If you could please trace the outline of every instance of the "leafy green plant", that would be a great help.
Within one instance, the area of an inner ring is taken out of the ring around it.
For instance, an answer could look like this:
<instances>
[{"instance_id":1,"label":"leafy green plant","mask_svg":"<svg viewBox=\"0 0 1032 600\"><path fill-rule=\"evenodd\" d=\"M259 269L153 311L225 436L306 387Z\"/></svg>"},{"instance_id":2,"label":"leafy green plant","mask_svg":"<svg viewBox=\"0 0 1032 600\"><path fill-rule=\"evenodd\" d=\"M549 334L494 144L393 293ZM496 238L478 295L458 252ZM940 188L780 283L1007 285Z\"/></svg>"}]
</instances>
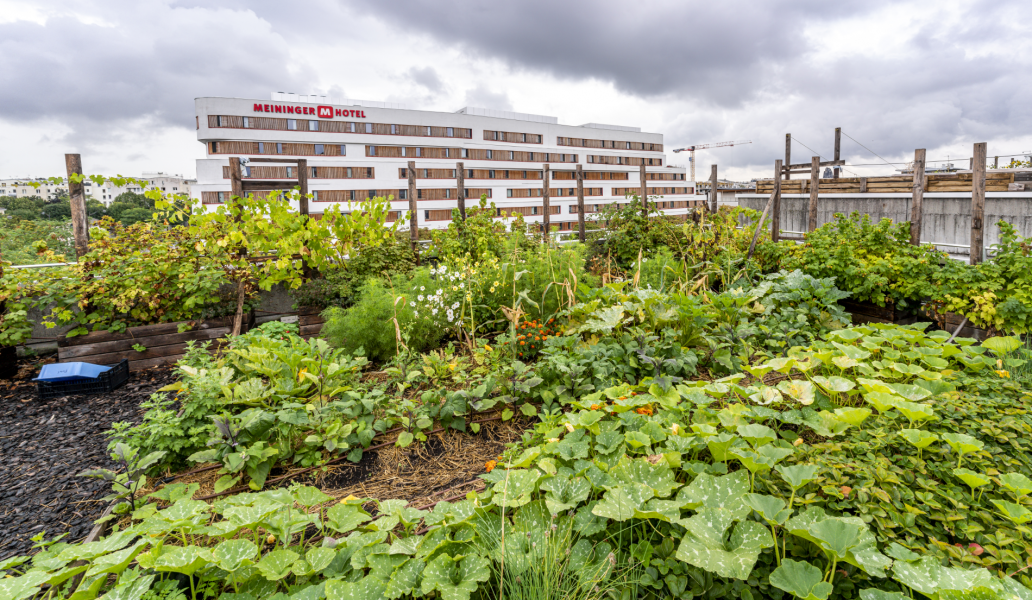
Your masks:
<instances>
[{"instance_id":1,"label":"leafy green plant","mask_svg":"<svg viewBox=\"0 0 1032 600\"><path fill-rule=\"evenodd\" d=\"M113 493L105 498L104 501L123 500L120 504L116 506L116 512L127 512L132 512L136 510L136 494L138 490L145 488L147 479L145 473L164 456L165 451L154 451L143 456L135 449L119 442L114 447L112 454L112 459L117 465L115 470L102 468L84 471L78 476L100 479L111 483Z\"/></svg>"}]
</instances>

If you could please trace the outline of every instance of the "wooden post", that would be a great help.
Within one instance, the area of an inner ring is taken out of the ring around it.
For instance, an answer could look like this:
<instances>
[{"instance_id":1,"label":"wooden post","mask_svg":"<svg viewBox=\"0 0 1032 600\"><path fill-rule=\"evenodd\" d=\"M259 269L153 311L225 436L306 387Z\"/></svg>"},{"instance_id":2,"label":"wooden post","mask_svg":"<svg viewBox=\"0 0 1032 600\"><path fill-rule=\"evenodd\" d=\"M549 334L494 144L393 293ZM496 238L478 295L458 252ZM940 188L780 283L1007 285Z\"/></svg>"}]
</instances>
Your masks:
<instances>
[{"instance_id":1,"label":"wooden post","mask_svg":"<svg viewBox=\"0 0 1032 600\"><path fill-rule=\"evenodd\" d=\"M642 215L647 218L648 216L648 202L647 193L646 172L646 168L643 158L643 163L640 167L640 196L642 204Z\"/></svg>"},{"instance_id":2,"label":"wooden post","mask_svg":"<svg viewBox=\"0 0 1032 600\"><path fill-rule=\"evenodd\" d=\"M923 218L923 198L926 180L925 166L926 154L926 149L916 149L913 167L912 199L911 206L910 229L910 243L915 246L919 246L923 226L922 222Z\"/></svg>"},{"instance_id":3,"label":"wooden post","mask_svg":"<svg viewBox=\"0 0 1032 600\"><path fill-rule=\"evenodd\" d=\"M550 227L550 192L549 188L550 172L550 164L543 164L543 210L544 212L542 224L542 241L548 242Z\"/></svg>"},{"instance_id":4,"label":"wooden post","mask_svg":"<svg viewBox=\"0 0 1032 600\"><path fill-rule=\"evenodd\" d=\"M299 212L304 218L309 216L308 185L309 171L306 159L298 159L298 182L300 189Z\"/></svg>"},{"instance_id":5,"label":"wooden post","mask_svg":"<svg viewBox=\"0 0 1032 600\"><path fill-rule=\"evenodd\" d=\"M712 213L716 213L718 209L718 166L715 164L711 166L711 188L710 211Z\"/></svg>"},{"instance_id":6,"label":"wooden post","mask_svg":"<svg viewBox=\"0 0 1032 600\"><path fill-rule=\"evenodd\" d=\"M230 204L238 209L234 219L237 223L243 222L240 205L243 192L240 157L229 157L229 164L231 191ZM237 303L231 335L240 335L242 331L244 302L246 295L246 287L247 273L243 273L240 277L237 284ZM245 257L247 252L246 247L238 250L237 258Z\"/></svg>"},{"instance_id":7,"label":"wooden post","mask_svg":"<svg viewBox=\"0 0 1032 600\"><path fill-rule=\"evenodd\" d=\"M787 133L786 136L784 165L791 165L791 134ZM786 171L785 175L785 179L787 180L791 179L791 173Z\"/></svg>"},{"instance_id":8,"label":"wooden post","mask_svg":"<svg viewBox=\"0 0 1032 600\"><path fill-rule=\"evenodd\" d=\"M82 176L81 156L77 154L65 154L66 167L68 178L68 186L71 211L71 218L75 249L77 259L85 255L88 250L89 235L88 228L88 217L85 200L84 187L81 182L72 182L72 175Z\"/></svg>"},{"instance_id":9,"label":"wooden post","mask_svg":"<svg viewBox=\"0 0 1032 600\"><path fill-rule=\"evenodd\" d=\"M810 191L808 212L808 232L813 232L817 227L819 188L819 165L820 159L817 155L811 158Z\"/></svg>"},{"instance_id":10,"label":"wooden post","mask_svg":"<svg viewBox=\"0 0 1032 600\"><path fill-rule=\"evenodd\" d=\"M833 161L840 161L841 137L841 127L835 127L834 148L834 152ZM836 166L833 169L833 179L839 179L840 167Z\"/></svg>"},{"instance_id":11,"label":"wooden post","mask_svg":"<svg viewBox=\"0 0 1032 600\"><path fill-rule=\"evenodd\" d=\"M465 188L464 177L464 162L458 162L456 171L457 193L457 205L462 222L466 220Z\"/></svg>"},{"instance_id":12,"label":"wooden post","mask_svg":"<svg viewBox=\"0 0 1032 600\"><path fill-rule=\"evenodd\" d=\"M410 238L412 250L416 255L417 265L419 261L418 244L419 235L418 226L418 208L416 182L415 161L407 161L408 196L410 213Z\"/></svg>"},{"instance_id":13,"label":"wooden post","mask_svg":"<svg viewBox=\"0 0 1032 600\"><path fill-rule=\"evenodd\" d=\"M867 193L867 187L868 181L866 177L862 177L861 176L859 186L860 184L860 193Z\"/></svg>"},{"instance_id":14,"label":"wooden post","mask_svg":"<svg viewBox=\"0 0 1032 600\"><path fill-rule=\"evenodd\" d=\"M974 156L972 160L972 168L973 172L972 179L971 232L970 265L976 265L982 261L984 248L984 219L986 184L987 143L974 143Z\"/></svg>"},{"instance_id":15,"label":"wooden post","mask_svg":"<svg viewBox=\"0 0 1032 600\"><path fill-rule=\"evenodd\" d=\"M993 169L997 169L998 167L998 162L999 156L995 156L994 158Z\"/></svg>"},{"instance_id":16,"label":"wooden post","mask_svg":"<svg viewBox=\"0 0 1032 600\"><path fill-rule=\"evenodd\" d=\"M771 238L774 243L778 242L780 238L781 190L782 162L780 159L775 161L775 172L773 196L771 215Z\"/></svg>"},{"instance_id":17,"label":"wooden post","mask_svg":"<svg viewBox=\"0 0 1032 600\"><path fill-rule=\"evenodd\" d=\"M585 205L584 201L583 168L581 164L576 165L577 193L578 219L579 242L583 243L586 241L585 222Z\"/></svg>"}]
</instances>

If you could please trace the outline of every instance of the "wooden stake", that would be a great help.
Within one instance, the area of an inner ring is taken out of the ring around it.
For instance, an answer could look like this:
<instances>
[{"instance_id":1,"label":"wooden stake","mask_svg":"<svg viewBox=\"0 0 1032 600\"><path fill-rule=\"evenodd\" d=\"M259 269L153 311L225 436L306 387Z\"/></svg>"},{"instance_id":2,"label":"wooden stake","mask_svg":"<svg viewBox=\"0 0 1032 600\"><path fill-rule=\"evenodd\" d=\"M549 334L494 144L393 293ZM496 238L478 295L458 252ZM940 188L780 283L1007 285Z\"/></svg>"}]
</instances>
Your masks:
<instances>
[{"instance_id":1,"label":"wooden stake","mask_svg":"<svg viewBox=\"0 0 1032 600\"><path fill-rule=\"evenodd\" d=\"M711 213L716 213L718 209L718 166L715 164L711 166L711 187L710 210Z\"/></svg>"},{"instance_id":2,"label":"wooden stake","mask_svg":"<svg viewBox=\"0 0 1032 600\"><path fill-rule=\"evenodd\" d=\"M646 169L644 163L640 167L640 197L642 204L642 216L648 218L648 201L647 194Z\"/></svg>"},{"instance_id":3,"label":"wooden stake","mask_svg":"<svg viewBox=\"0 0 1032 600\"><path fill-rule=\"evenodd\" d=\"M549 188L550 172L550 165L546 163L543 169L543 206L544 214L542 224L542 238L547 243L550 229L550 192Z\"/></svg>"},{"instance_id":4,"label":"wooden stake","mask_svg":"<svg viewBox=\"0 0 1032 600\"><path fill-rule=\"evenodd\" d=\"M987 143L974 143L974 156L972 160L972 179L971 232L970 265L976 265L982 261L984 249L984 219L986 184Z\"/></svg>"},{"instance_id":5,"label":"wooden stake","mask_svg":"<svg viewBox=\"0 0 1032 600\"><path fill-rule=\"evenodd\" d=\"M861 177L860 180L860 193L867 193L867 187L868 181L866 177Z\"/></svg>"},{"instance_id":6,"label":"wooden stake","mask_svg":"<svg viewBox=\"0 0 1032 600\"><path fill-rule=\"evenodd\" d=\"M88 250L89 235L88 228L88 215L86 209L84 186L81 182L72 182L72 175L81 176L82 172L81 156L77 154L65 154L66 168L68 176L68 180L72 227L76 254L77 259L85 255Z\"/></svg>"},{"instance_id":7,"label":"wooden stake","mask_svg":"<svg viewBox=\"0 0 1032 600\"><path fill-rule=\"evenodd\" d=\"M408 161L407 166L409 207L410 211L410 238L412 250L416 255L417 265L419 261L418 244L419 235L418 226L418 208L416 182L415 161Z\"/></svg>"},{"instance_id":8,"label":"wooden stake","mask_svg":"<svg viewBox=\"0 0 1032 600\"><path fill-rule=\"evenodd\" d=\"M835 131L834 148L834 152L833 161L840 161L841 137L841 128L836 126ZM836 166L833 170L833 178L838 179L839 177L840 169Z\"/></svg>"},{"instance_id":9,"label":"wooden stake","mask_svg":"<svg viewBox=\"0 0 1032 600\"><path fill-rule=\"evenodd\" d=\"M457 204L462 222L466 220L465 187L465 183L464 162L458 162L456 171L457 191Z\"/></svg>"},{"instance_id":10,"label":"wooden stake","mask_svg":"<svg viewBox=\"0 0 1032 600\"><path fill-rule=\"evenodd\" d=\"M820 160L818 156L812 157L810 180L809 184L810 188L810 192L808 212L808 232L813 232L817 227L819 188L819 164Z\"/></svg>"},{"instance_id":11,"label":"wooden stake","mask_svg":"<svg viewBox=\"0 0 1032 600\"><path fill-rule=\"evenodd\" d=\"M243 196L243 188L240 159L239 157L229 157L229 164L231 191L230 203L238 209L234 219L237 223L242 222L242 213L241 200ZM246 295L246 285L247 273L239 274L237 286L237 302L231 334L235 336L242 334L243 314L243 308ZM241 248L238 254L238 258L245 256L247 252L246 248Z\"/></svg>"},{"instance_id":12,"label":"wooden stake","mask_svg":"<svg viewBox=\"0 0 1032 600\"><path fill-rule=\"evenodd\" d=\"M757 241L767 215L770 210L776 194L772 192L760 216L760 218L756 225L751 243L747 254L746 261L752 256Z\"/></svg>"},{"instance_id":13,"label":"wooden stake","mask_svg":"<svg viewBox=\"0 0 1032 600\"><path fill-rule=\"evenodd\" d=\"M912 200L911 205L910 228L910 243L915 246L919 246L923 225L923 197L925 189L926 179L925 167L926 153L926 149L916 149L913 167Z\"/></svg>"},{"instance_id":14,"label":"wooden stake","mask_svg":"<svg viewBox=\"0 0 1032 600\"><path fill-rule=\"evenodd\" d=\"M791 165L791 134L787 133L786 136L784 165ZM790 172L785 174L785 179L790 180L791 176Z\"/></svg>"},{"instance_id":15,"label":"wooden stake","mask_svg":"<svg viewBox=\"0 0 1032 600\"><path fill-rule=\"evenodd\" d=\"M778 242L780 238L780 223L781 201L781 189L782 163L780 159L775 161L775 174L772 206L771 219L771 238L774 243Z\"/></svg>"},{"instance_id":16,"label":"wooden stake","mask_svg":"<svg viewBox=\"0 0 1032 600\"><path fill-rule=\"evenodd\" d=\"M993 168L996 169L998 168L998 162L999 156L995 156L994 159Z\"/></svg>"},{"instance_id":17,"label":"wooden stake","mask_svg":"<svg viewBox=\"0 0 1032 600\"><path fill-rule=\"evenodd\" d=\"M579 241L583 244L586 240L585 223L585 208L584 197L583 174L583 167L579 163L576 168L577 190L578 220Z\"/></svg>"},{"instance_id":18,"label":"wooden stake","mask_svg":"<svg viewBox=\"0 0 1032 600\"><path fill-rule=\"evenodd\" d=\"M298 159L298 168L297 177L300 190L299 211L302 216L306 218L309 216L308 183L309 172L306 159Z\"/></svg>"}]
</instances>

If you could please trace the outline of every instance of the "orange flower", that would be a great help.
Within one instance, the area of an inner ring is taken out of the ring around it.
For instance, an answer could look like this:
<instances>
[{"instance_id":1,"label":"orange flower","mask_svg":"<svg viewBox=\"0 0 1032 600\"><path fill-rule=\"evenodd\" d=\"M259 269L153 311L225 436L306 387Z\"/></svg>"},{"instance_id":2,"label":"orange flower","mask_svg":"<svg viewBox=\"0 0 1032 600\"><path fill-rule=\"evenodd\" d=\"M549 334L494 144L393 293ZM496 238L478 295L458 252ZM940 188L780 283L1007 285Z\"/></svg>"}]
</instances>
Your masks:
<instances>
[{"instance_id":1,"label":"orange flower","mask_svg":"<svg viewBox=\"0 0 1032 600\"><path fill-rule=\"evenodd\" d=\"M496 462L496 461L491 460L493 461L488 461L485 465L486 472L490 473L495 467L497 463Z\"/></svg>"},{"instance_id":2,"label":"orange flower","mask_svg":"<svg viewBox=\"0 0 1032 600\"><path fill-rule=\"evenodd\" d=\"M524 341L520 341L520 345L526 345L526 342Z\"/></svg>"},{"instance_id":3,"label":"orange flower","mask_svg":"<svg viewBox=\"0 0 1032 600\"><path fill-rule=\"evenodd\" d=\"M627 398L627 396L621 396L617 399L622 400L626 400Z\"/></svg>"},{"instance_id":4,"label":"orange flower","mask_svg":"<svg viewBox=\"0 0 1032 600\"><path fill-rule=\"evenodd\" d=\"M590 406L591 411L592 410L598 410L601 408L598 404L594 404Z\"/></svg>"},{"instance_id":5,"label":"orange flower","mask_svg":"<svg viewBox=\"0 0 1032 600\"><path fill-rule=\"evenodd\" d=\"M638 408L635 411L637 414L649 416L653 415L653 411L650 405L646 405Z\"/></svg>"}]
</instances>

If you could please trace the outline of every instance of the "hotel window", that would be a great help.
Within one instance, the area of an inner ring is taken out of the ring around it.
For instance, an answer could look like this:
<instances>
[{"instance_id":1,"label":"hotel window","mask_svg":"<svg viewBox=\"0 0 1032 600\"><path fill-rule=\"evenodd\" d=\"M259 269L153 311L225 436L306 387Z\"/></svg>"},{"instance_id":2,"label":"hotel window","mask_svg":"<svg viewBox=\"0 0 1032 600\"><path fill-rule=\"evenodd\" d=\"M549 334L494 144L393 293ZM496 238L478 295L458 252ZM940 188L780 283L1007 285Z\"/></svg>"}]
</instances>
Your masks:
<instances>
[{"instance_id":1,"label":"hotel window","mask_svg":"<svg viewBox=\"0 0 1032 600\"><path fill-rule=\"evenodd\" d=\"M451 169L450 172L450 177L452 178L456 178L457 174L455 169Z\"/></svg>"},{"instance_id":2,"label":"hotel window","mask_svg":"<svg viewBox=\"0 0 1032 600\"><path fill-rule=\"evenodd\" d=\"M491 179L495 178L495 170L490 170L488 171L489 175L488 178L492 178Z\"/></svg>"},{"instance_id":3,"label":"hotel window","mask_svg":"<svg viewBox=\"0 0 1032 600\"><path fill-rule=\"evenodd\" d=\"M210 153L214 154L219 152L218 151L218 142L211 142L210 145Z\"/></svg>"},{"instance_id":4,"label":"hotel window","mask_svg":"<svg viewBox=\"0 0 1032 600\"><path fill-rule=\"evenodd\" d=\"M467 173L466 177L472 179L473 177L473 170L471 169L466 169Z\"/></svg>"},{"instance_id":5,"label":"hotel window","mask_svg":"<svg viewBox=\"0 0 1032 600\"><path fill-rule=\"evenodd\" d=\"M245 116L243 118L243 128L250 128L250 126L249 117Z\"/></svg>"},{"instance_id":6,"label":"hotel window","mask_svg":"<svg viewBox=\"0 0 1032 600\"><path fill-rule=\"evenodd\" d=\"M406 157L407 155L407 148L405 147L401 147L401 155L402 157Z\"/></svg>"},{"instance_id":7,"label":"hotel window","mask_svg":"<svg viewBox=\"0 0 1032 600\"><path fill-rule=\"evenodd\" d=\"M369 156L376 156L376 146L369 146L368 148L369 152Z\"/></svg>"},{"instance_id":8,"label":"hotel window","mask_svg":"<svg viewBox=\"0 0 1032 600\"><path fill-rule=\"evenodd\" d=\"M352 122L348 124L348 131L352 133L356 133L356 126L354 122Z\"/></svg>"},{"instance_id":9,"label":"hotel window","mask_svg":"<svg viewBox=\"0 0 1032 600\"><path fill-rule=\"evenodd\" d=\"M217 195L217 201L222 204L225 200L225 192L218 192Z\"/></svg>"},{"instance_id":10,"label":"hotel window","mask_svg":"<svg viewBox=\"0 0 1032 600\"><path fill-rule=\"evenodd\" d=\"M418 147L414 150L416 150L416 157L421 157L422 155L421 150L423 149L420 147Z\"/></svg>"},{"instance_id":11,"label":"hotel window","mask_svg":"<svg viewBox=\"0 0 1032 600\"><path fill-rule=\"evenodd\" d=\"M507 192L507 197L511 198L512 196L513 198L513 191L512 189L508 189Z\"/></svg>"},{"instance_id":12,"label":"hotel window","mask_svg":"<svg viewBox=\"0 0 1032 600\"><path fill-rule=\"evenodd\" d=\"M319 122L315 120L309 120L309 131L319 131Z\"/></svg>"},{"instance_id":13,"label":"hotel window","mask_svg":"<svg viewBox=\"0 0 1032 600\"><path fill-rule=\"evenodd\" d=\"M397 127L395 124L391 124L391 134L393 135L397 133Z\"/></svg>"},{"instance_id":14,"label":"hotel window","mask_svg":"<svg viewBox=\"0 0 1032 600\"><path fill-rule=\"evenodd\" d=\"M427 136L431 136L431 128L430 126L426 126L425 131L425 135Z\"/></svg>"},{"instance_id":15,"label":"hotel window","mask_svg":"<svg viewBox=\"0 0 1032 600\"><path fill-rule=\"evenodd\" d=\"M265 146L264 142L258 142L258 153L262 155L265 151L264 145Z\"/></svg>"},{"instance_id":16,"label":"hotel window","mask_svg":"<svg viewBox=\"0 0 1032 600\"><path fill-rule=\"evenodd\" d=\"M522 140L523 142L527 142L527 134L523 133L525 134L522 134Z\"/></svg>"},{"instance_id":17,"label":"hotel window","mask_svg":"<svg viewBox=\"0 0 1032 600\"><path fill-rule=\"evenodd\" d=\"M367 178L372 178L373 176L373 168L371 167L367 167L366 170L366 174Z\"/></svg>"},{"instance_id":18,"label":"hotel window","mask_svg":"<svg viewBox=\"0 0 1032 600\"><path fill-rule=\"evenodd\" d=\"M342 143L339 147L340 156L346 156L346 146Z\"/></svg>"},{"instance_id":19,"label":"hotel window","mask_svg":"<svg viewBox=\"0 0 1032 600\"><path fill-rule=\"evenodd\" d=\"M429 220L430 218L430 212L429 210L425 210L424 213L425 216L425 220Z\"/></svg>"},{"instance_id":20,"label":"hotel window","mask_svg":"<svg viewBox=\"0 0 1032 600\"><path fill-rule=\"evenodd\" d=\"M446 189L445 192L445 197L446 199L450 199L450 189Z\"/></svg>"},{"instance_id":21,"label":"hotel window","mask_svg":"<svg viewBox=\"0 0 1032 600\"><path fill-rule=\"evenodd\" d=\"M509 153L509 160L514 160L514 153L515 152L511 151Z\"/></svg>"},{"instance_id":22,"label":"hotel window","mask_svg":"<svg viewBox=\"0 0 1032 600\"><path fill-rule=\"evenodd\" d=\"M323 144L315 144L314 147L314 151L315 155L324 155L325 153L325 148Z\"/></svg>"},{"instance_id":23,"label":"hotel window","mask_svg":"<svg viewBox=\"0 0 1032 600\"><path fill-rule=\"evenodd\" d=\"M282 154L283 152L283 144L281 143L277 143L276 146L277 150L277 154Z\"/></svg>"},{"instance_id":24,"label":"hotel window","mask_svg":"<svg viewBox=\"0 0 1032 600\"><path fill-rule=\"evenodd\" d=\"M312 178L316 178L317 176L317 168L315 167L311 167L311 176Z\"/></svg>"},{"instance_id":25,"label":"hotel window","mask_svg":"<svg viewBox=\"0 0 1032 600\"><path fill-rule=\"evenodd\" d=\"M294 177L293 172L293 167L286 167L286 177L288 178L292 178Z\"/></svg>"},{"instance_id":26,"label":"hotel window","mask_svg":"<svg viewBox=\"0 0 1032 600\"><path fill-rule=\"evenodd\" d=\"M346 178L352 178L352 168L350 167L348 167L346 171Z\"/></svg>"},{"instance_id":27,"label":"hotel window","mask_svg":"<svg viewBox=\"0 0 1032 600\"><path fill-rule=\"evenodd\" d=\"M493 131L492 134L492 139L496 141L499 140L499 132L497 131Z\"/></svg>"},{"instance_id":28,"label":"hotel window","mask_svg":"<svg viewBox=\"0 0 1032 600\"><path fill-rule=\"evenodd\" d=\"M423 178L429 178L429 170L425 168L424 167L423 174Z\"/></svg>"},{"instance_id":29,"label":"hotel window","mask_svg":"<svg viewBox=\"0 0 1032 600\"><path fill-rule=\"evenodd\" d=\"M525 169L522 173L522 177L523 179L527 179L528 177L528 173Z\"/></svg>"},{"instance_id":30,"label":"hotel window","mask_svg":"<svg viewBox=\"0 0 1032 600\"><path fill-rule=\"evenodd\" d=\"M348 199L351 201L355 201L356 197L355 190L349 190L348 193Z\"/></svg>"},{"instance_id":31,"label":"hotel window","mask_svg":"<svg viewBox=\"0 0 1032 600\"><path fill-rule=\"evenodd\" d=\"M373 133L372 123L366 123L365 126L365 133L369 134Z\"/></svg>"},{"instance_id":32,"label":"hotel window","mask_svg":"<svg viewBox=\"0 0 1032 600\"><path fill-rule=\"evenodd\" d=\"M466 198L469 198L470 194L470 190L467 188L464 189L464 194Z\"/></svg>"},{"instance_id":33,"label":"hotel window","mask_svg":"<svg viewBox=\"0 0 1032 600\"><path fill-rule=\"evenodd\" d=\"M462 158L468 158L468 151L466 148L462 148L461 150L460 148L460 154Z\"/></svg>"},{"instance_id":34,"label":"hotel window","mask_svg":"<svg viewBox=\"0 0 1032 600\"><path fill-rule=\"evenodd\" d=\"M630 150L631 148L631 144L630 142L626 142L626 149Z\"/></svg>"},{"instance_id":35,"label":"hotel window","mask_svg":"<svg viewBox=\"0 0 1032 600\"><path fill-rule=\"evenodd\" d=\"M247 178L251 176L250 167L245 165L243 166L242 167L243 173L243 177ZM164 188L161 189L164 191Z\"/></svg>"},{"instance_id":36,"label":"hotel window","mask_svg":"<svg viewBox=\"0 0 1032 600\"><path fill-rule=\"evenodd\" d=\"M313 201L318 201L318 191L312 191Z\"/></svg>"},{"instance_id":37,"label":"hotel window","mask_svg":"<svg viewBox=\"0 0 1032 600\"><path fill-rule=\"evenodd\" d=\"M297 120L295 119L287 119L287 129L290 130L297 130Z\"/></svg>"},{"instance_id":38,"label":"hotel window","mask_svg":"<svg viewBox=\"0 0 1032 600\"><path fill-rule=\"evenodd\" d=\"M218 127L222 127L223 125L223 123L222 116L216 116L216 126Z\"/></svg>"},{"instance_id":39,"label":"hotel window","mask_svg":"<svg viewBox=\"0 0 1032 600\"><path fill-rule=\"evenodd\" d=\"M406 200L407 198L407 190L403 189L402 188L399 192L398 199L401 200Z\"/></svg>"},{"instance_id":40,"label":"hotel window","mask_svg":"<svg viewBox=\"0 0 1032 600\"><path fill-rule=\"evenodd\" d=\"M450 157L450 151L449 147L444 149L445 157L446 158Z\"/></svg>"},{"instance_id":41,"label":"hotel window","mask_svg":"<svg viewBox=\"0 0 1032 600\"><path fill-rule=\"evenodd\" d=\"M489 160L493 158L493 153L490 149L486 151L487 153L487 159L489 159Z\"/></svg>"},{"instance_id":42,"label":"hotel window","mask_svg":"<svg viewBox=\"0 0 1032 600\"><path fill-rule=\"evenodd\" d=\"M533 215L537 215L538 213L538 207L534 206L533 208L532 206L532 210L531 214Z\"/></svg>"},{"instance_id":43,"label":"hotel window","mask_svg":"<svg viewBox=\"0 0 1032 600\"><path fill-rule=\"evenodd\" d=\"M408 175L407 170L406 168L401 168L400 171L400 178L407 178Z\"/></svg>"},{"instance_id":44,"label":"hotel window","mask_svg":"<svg viewBox=\"0 0 1032 600\"><path fill-rule=\"evenodd\" d=\"M452 127L448 127L447 130L447 137L454 137L454 128Z\"/></svg>"}]
</instances>

